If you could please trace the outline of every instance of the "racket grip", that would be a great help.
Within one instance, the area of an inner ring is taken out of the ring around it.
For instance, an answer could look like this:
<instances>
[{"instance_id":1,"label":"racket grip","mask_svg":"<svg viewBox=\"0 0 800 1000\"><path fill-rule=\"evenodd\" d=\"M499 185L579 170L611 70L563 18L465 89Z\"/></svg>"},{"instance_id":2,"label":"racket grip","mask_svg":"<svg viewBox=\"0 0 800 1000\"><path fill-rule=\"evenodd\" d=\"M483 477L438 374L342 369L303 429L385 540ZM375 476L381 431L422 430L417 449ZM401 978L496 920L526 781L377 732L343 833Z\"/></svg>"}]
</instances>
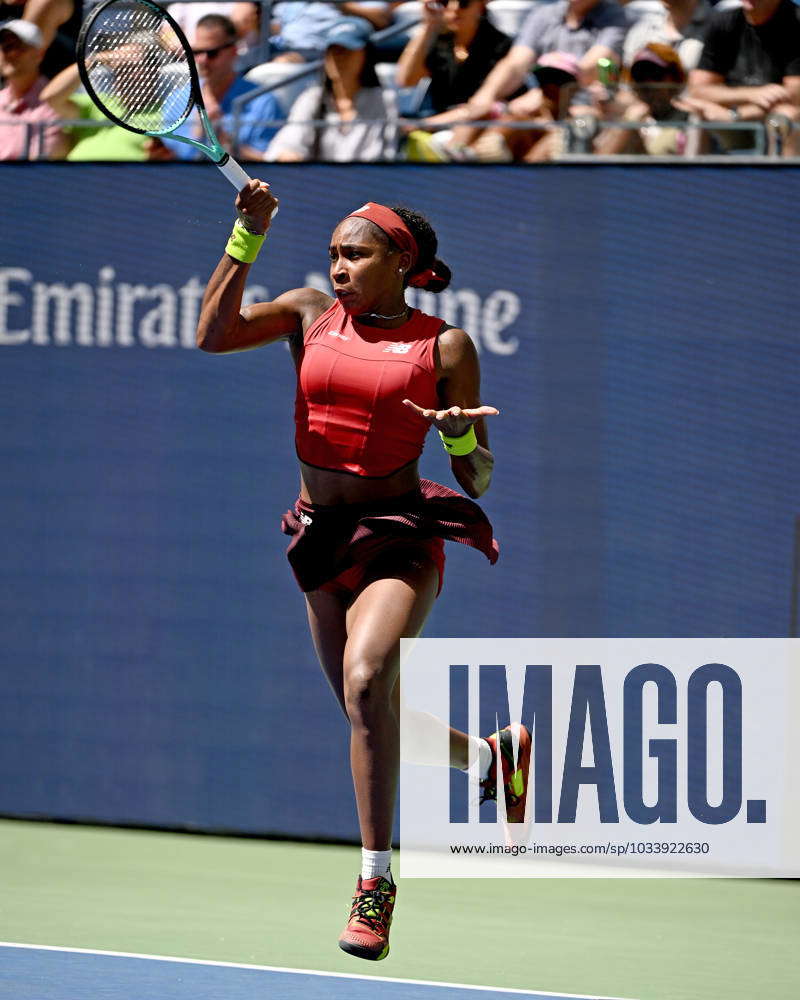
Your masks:
<instances>
[{"instance_id":1,"label":"racket grip","mask_svg":"<svg viewBox=\"0 0 800 1000\"><path fill-rule=\"evenodd\" d=\"M251 178L235 160L228 155L226 158L217 164L218 167L227 180L236 188L237 192L240 191L250 183Z\"/></svg>"},{"instance_id":2,"label":"racket grip","mask_svg":"<svg viewBox=\"0 0 800 1000\"><path fill-rule=\"evenodd\" d=\"M222 173L226 178L236 189L239 192L250 183L251 179L241 166L231 157L227 156L224 160L216 164ZM278 211L277 206L272 213L272 217L276 216Z\"/></svg>"}]
</instances>

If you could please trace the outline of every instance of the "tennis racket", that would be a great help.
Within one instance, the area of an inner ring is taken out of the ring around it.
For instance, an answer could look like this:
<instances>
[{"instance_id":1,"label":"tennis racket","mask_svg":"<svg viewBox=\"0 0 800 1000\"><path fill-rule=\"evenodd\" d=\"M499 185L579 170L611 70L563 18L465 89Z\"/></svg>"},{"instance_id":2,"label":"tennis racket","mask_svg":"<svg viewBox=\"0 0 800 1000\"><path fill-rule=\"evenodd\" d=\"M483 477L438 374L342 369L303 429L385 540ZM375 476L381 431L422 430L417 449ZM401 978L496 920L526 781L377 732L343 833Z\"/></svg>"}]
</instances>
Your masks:
<instances>
[{"instance_id":1,"label":"tennis racket","mask_svg":"<svg viewBox=\"0 0 800 1000\"><path fill-rule=\"evenodd\" d=\"M93 9L82 26L77 43L77 63L81 79L88 94L103 114L114 123L133 132L152 137L168 136L198 149L212 160L238 192L251 181L242 167L221 147L205 109L193 53L183 32L168 12L151 0L106 0ZM174 134L196 106L208 143Z\"/></svg>"}]
</instances>

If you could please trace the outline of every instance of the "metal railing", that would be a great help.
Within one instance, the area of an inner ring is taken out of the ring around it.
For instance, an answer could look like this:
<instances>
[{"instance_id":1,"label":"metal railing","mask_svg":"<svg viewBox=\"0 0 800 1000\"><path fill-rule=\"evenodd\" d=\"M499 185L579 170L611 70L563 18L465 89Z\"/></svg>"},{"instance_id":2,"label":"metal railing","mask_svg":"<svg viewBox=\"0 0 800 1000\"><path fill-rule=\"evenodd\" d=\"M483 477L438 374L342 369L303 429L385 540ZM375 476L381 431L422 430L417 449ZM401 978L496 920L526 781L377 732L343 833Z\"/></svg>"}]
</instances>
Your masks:
<instances>
[{"instance_id":1,"label":"metal railing","mask_svg":"<svg viewBox=\"0 0 800 1000\"><path fill-rule=\"evenodd\" d=\"M643 127L658 127L683 132L688 138L705 133L751 133L753 141L752 147L721 154L688 152L656 157L670 161L684 160L724 162L764 160L774 162L783 156L786 141L791 131L800 131L799 127L789 122L711 122L687 120L683 121L666 121ZM551 122L531 121L504 122L501 127L514 130L559 131L562 135L562 149L553 156L555 160L580 159L587 162L619 161L622 156L640 162L654 159L650 154L601 154L593 151L594 140L604 130L621 130L636 131L643 128L642 123L621 121L602 121L587 116ZM29 159L30 149L37 148L40 152L37 160L48 160L44 153L44 132L54 127L75 129L82 128L93 130L118 127L109 121L92 119L77 119L37 122L21 122L0 118L0 127L17 127L25 130L24 159ZM424 119L399 118L357 119L352 124L412 129L419 128L429 131L440 131L445 129L426 128ZM292 123L292 125L311 126L321 129L334 129L339 126L329 120L316 118ZM278 129L287 123L283 118L247 123ZM459 123L487 129L487 121ZM799 157L793 157L785 161L797 164ZM399 148L397 159L402 159L402 152Z\"/></svg>"}]
</instances>

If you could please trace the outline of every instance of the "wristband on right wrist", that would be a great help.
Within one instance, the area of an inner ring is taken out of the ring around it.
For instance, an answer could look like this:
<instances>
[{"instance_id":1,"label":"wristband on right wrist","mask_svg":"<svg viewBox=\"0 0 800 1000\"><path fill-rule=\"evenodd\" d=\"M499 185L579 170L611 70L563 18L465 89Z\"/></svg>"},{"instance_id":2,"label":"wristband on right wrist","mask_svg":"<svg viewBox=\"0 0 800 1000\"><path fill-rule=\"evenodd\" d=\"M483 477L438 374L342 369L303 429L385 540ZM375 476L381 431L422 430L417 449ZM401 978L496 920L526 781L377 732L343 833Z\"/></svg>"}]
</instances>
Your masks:
<instances>
[{"instance_id":1,"label":"wristband on right wrist","mask_svg":"<svg viewBox=\"0 0 800 1000\"><path fill-rule=\"evenodd\" d=\"M245 229L238 218L234 224L232 232L225 249L226 253L234 259L243 263L251 263L255 261L264 242L266 234L259 235L251 233Z\"/></svg>"}]
</instances>

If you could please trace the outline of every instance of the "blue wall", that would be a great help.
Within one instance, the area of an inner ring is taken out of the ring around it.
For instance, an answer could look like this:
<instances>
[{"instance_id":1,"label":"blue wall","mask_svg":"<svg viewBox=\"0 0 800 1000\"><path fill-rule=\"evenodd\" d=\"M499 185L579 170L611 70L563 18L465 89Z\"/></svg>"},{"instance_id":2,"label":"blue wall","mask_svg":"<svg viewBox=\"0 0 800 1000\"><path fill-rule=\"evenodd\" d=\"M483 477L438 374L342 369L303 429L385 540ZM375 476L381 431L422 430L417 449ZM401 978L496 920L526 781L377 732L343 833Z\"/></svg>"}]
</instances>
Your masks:
<instances>
[{"instance_id":1,"label":"blue wall","mask_svg":"<svg viewBox=\"0 0 800 1000\"><path fill-rule=\"evenodd\" d=\"M337 837L356 836L345 723L321 678L305 629L303 604L285 562L278 518L297 492L292 440L293 374L284 347L213 358L191 348L197 301L230 229L232 192L211 166L2 166L4 213L0 235L0 679L0 813ZM797 241L800 221L800 173L795 169L556 167L550 169L269 166L282 211L250 281L260 298L325 277L328 236L341 215L368 200L409 203L430 215L455 276L451 293L418 301L471 331L481 351L485 400L503 410L491 425L497 476L484 504L502 544L501 560L493 569L477 553L449 545L447 587L429 622L426 635L585 636L781 636L789 629L793 525L800 503ZM432 441L424 456L424 474L447 479L446 457ZM295 789L302 751L304 790Z\"/></svg>"}]
</instances>

